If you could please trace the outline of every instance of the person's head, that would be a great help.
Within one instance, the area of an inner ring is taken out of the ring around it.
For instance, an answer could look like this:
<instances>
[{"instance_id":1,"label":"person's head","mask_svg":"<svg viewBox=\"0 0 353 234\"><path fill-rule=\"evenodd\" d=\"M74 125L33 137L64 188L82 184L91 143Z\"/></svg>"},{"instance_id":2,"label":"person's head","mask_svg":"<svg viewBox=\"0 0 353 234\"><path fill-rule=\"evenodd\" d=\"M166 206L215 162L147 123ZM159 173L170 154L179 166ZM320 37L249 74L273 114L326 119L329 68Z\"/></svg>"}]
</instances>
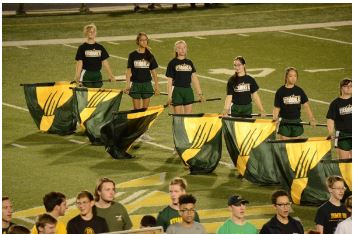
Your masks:
<instances>
[{"instance_id":1,"label":"person's head","mask_svg":"<svg viewBox=\"0 0 353 234\"><path fill-rule=\"evenodd\" d=\"M115 182L108 178L104 177L97 180L94 196L95 196L95 201L97 201L102 200L102 201L110 203L111 202L114 200L115 193L116 191L115 186Z\"/></svg>"},{"instance_id":2,"label":"person's head","mask_svg":"<svg viewBox=\"0 0 353 234\"><path fill-rule=\"evenodd\" d=\"M184 194L186 194L186 190L187 184L186 180L180 177L175 177L170 181L169 188L169 194L173 205L178 205L179 201L179 197Z\"/></svg>"},{"instance_id":3,"label":"person's head","mask_svg":"<svg viewBox=\"0 0 353 234\"><path fill-rule=\"evenodd\" d=\"M292 85L293 85L297 82L298 76L298 72L296 68L292 67L288 67L287 69L286 67L285 74L285 84Z\"/></svg>"},{"instance_id":4,"label":"person's head","mask_svg":"<svg viewBox=\"0 0 353 234\"><path fill-rule=\"evenodd\" d=\"M187 45L185 41L184 40L180 40L176 42L175 41L174 49L175 53L175 57L181 56L186 57L187 55Z\"/></svg>"},{"instance_id":5,"label":"person's head","mask_svg":"<svg viewBox=\"0 0 353 234\"><path fill-rule=\"evenodd\" d=\"M12 204L8 196L3 196L2 199L2 221L7 223L11 223L10 222L12 218Z\"/></svg>"},{"instance_id":6,"label":"person's head","mask_svg":"<svg viewBox=\"0 0 353 234\"><path fill-rule=\"evenodd\" d=\"M19 225L12 225L9 229L7 233L10 234L30 234L30 230L27 228L23 226Z\"/></svg>"},{"instance_id":7,"label":"person's head","mask_svg":"<svg viewBox=\"0 0 353 234\"><path fill-rule=\"evenodd\" d=\"M278 190L273 193L271 197L271 200L274 207L275 208L277 217L279 217L283 219L287 219L289 215L289 213L291 206L292 202L290 200L289 195L286 191L282 190Z\"/></svg>"},{"instance_id":8,"label":"person's head","mask_svg":"<svg viewBox=\"0 0 353 234\"><path fill-rule=\"evenodd\" d=\"M329 193L330 193L331 199L340 200L343 198L346 188L344 183L344 179L340 176L332 175L334 176L329 176L326 181Z\"/></svg>"},{"instance_id":9,"label":"person's head","mask_svg":"<svg viewBox=\"0 0 353 234\"><path fill-rule=\"evenodd\" d=\"M140 228L150 227L154 227L157 226L156 219L154 216L150 215L147 215L143 216L140 222Z\"/></svg>"},{"instance_id":10,"label":"person's head","mask_svg":"<svg viewBox=\"0 0 353 234\"><path fill-rule=\"evenodd\" d=\"M38 234L55 234L55 230L57 222L57 220L52 216L48 214L42 214L37 217L37 220L35 224L38 231Z\"/></svg>"},{"instance_id":11,"label":"person's head","mask_svg":"<svg viewBox=\"0 0 353 234\"><path fill-rule=\"evenodd\" d=\"M50 192L43 197L43 203L47 212L54 212L59 216L64 216L65 214L66 209L68 208L66 203L66 199L65 195L59 192Z\"/></svg>"},{"instance_id":12,"label":"person's head","mask_svg":"<svg viewBox=\"0 0 353 234\"><path fill-rule=\"evenodd\" d=\"M229 209L231 212L232 218L239 219L244 219L245 217L246 204L250 202L244 199L239 195L234 195L228 198L228 205Z\"/></svg>"},{"instance_id":13,"label":"person's head","mask_svg":"<svg viewBox=\"0 0 353 234\"><path fill-rule=\"evenodd\" d=\"M148 37L146 33L144 32L139 32L136 38L136 43L138 46L143 48L147 48L148 44Z\"/></svg>"},{"instance_id":14,"label":"person's head","mask_svg":"<svg viewBox=\"0 0 353 234\"><path fill-rule=\"evenodd\" d=\"M86 216L92 214L92 209L94 205L94 199L93 195L89 192L85 190L79 193L76 198L76 204L80 212L81 217L82 216Z\"/></svg>"},{"instance_id":15,"label":"person's head","mask_svg":"<svg viewBox=\"0 0 353 234\"><path fill-rule=\"evenodd\" d=\"M195 214L196 210L195 209L196 198L190 194L185 194L179 197L179 213L184 223L185 223L189 224L194 222Z\"/></svg>"},{"instance_id":16,"label":"person's head","mask_svg":"<svg viewBox=\"0 0 353 234\"><path fill-rule=\"evenodd\" d=\"M87 37L89 39L94 39L96 37L97 33L97 28L95 24L91 23L92 24L89 24L85 26L84 27L83 31L86 38Z\"/></svg>"},{"instance_id":17,"label":"person's head","mask_svg":"<svg viewBox=\"0 0 353 234\"><path fill-rule=\"evenodd\" d=\"M340 81L340 95L351 95L352 93L352 80L350 79L344 79Z\"/></svg>"},{"instance_id":18,"label":"person's head","mask_svg":"<svg viewBox=\"0 0 353 234\"><path fill-rule=\"evenodd\" d=\"M352 195L350 195L350 196L346 198L345 202L345 206L347 210L348 210L351 215L352 211Z\"/></svg>"},{"instance_id":19,"label":"person's head","mask_svg":"<svg viewBox=\"0 0 353 234\"><path fill-rule=\"evenodd\" d=\"M246 74L246 64L245 60L242 56L238 56L234 59L233 63L235 71L236 76L237 75L242 74Z\"/></svg>"}]
</instances>

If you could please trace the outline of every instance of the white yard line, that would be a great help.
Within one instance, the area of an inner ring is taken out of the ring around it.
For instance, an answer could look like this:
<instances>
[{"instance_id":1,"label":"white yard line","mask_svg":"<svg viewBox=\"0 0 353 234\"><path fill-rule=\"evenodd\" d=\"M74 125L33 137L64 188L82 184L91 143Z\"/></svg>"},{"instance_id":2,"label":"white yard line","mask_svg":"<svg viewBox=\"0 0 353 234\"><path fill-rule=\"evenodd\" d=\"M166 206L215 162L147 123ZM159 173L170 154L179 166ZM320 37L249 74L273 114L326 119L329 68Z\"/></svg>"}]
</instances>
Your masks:
<instances>
[{"instance_id":1,"label":"white yard line","mask_svg":"<svg viewBox=\"0 0 353 234\"><path fill-rule=\"evenodd\" d=\"M333 39L326 38L313 36L309 35L302 34L290 32L284 31L279 31L279 32L293 35L298 36L310 38L315 39L321 40L330 41L342 44L346 44L351 45L353 44L351 42L347 42Z\"/></svg>"},{"instance_id":2,"label":"white yard line","mask_svg":"<svg viewBox=\"0 0 353 234\"><path fill-rule=\"evenodd\" d=\"M199 36L195 36L194 38L203 40L207 39L207 38Z\"/></svg>"},{"instance_id":3,"label":"white yard line","mask_svg":"<svg viewBox=\"0 0 353 234\"><path fill-rule=\"evenodd\" d=\"M68 44L63 43L62 45L64 45L64 46L77 49L78 47L77 46L73 46Z\"/></svg>"},{"instance_id":4,"label":"white yard line","mask_svg":"<svg viewBox=\"0 0 353 234\"><path fill-rule=\"evenodd\" d=\"M325 29L335 31L339 29L335 28L325 27L327 28L323 28Z\"/></svg>"},{"instance_id":5,"label":"white yard line","mask_svg":"<svg viewBox=\"0 0 353 234\"><path fill-rule=\"evenodd\" d=\"M106 42L113 45L119 45L120 43L109 41Z\"/></svg>"},{"instance_id":6,"label":"white yard line","mask_svg":"<svg viewBox=\"0 0 353 234\"><path fill-rule=\"evenodd\" d=\"M14 144L10 144L13 146L19 148L28 148L25 146L21 145L13 143Z\"/></svg>"},{"instance_id":7,"label":"white yard line","mask_svg":"<svg viewBox=\"0 0 353 234\"><path fill-rule=\"evenodd\" d=\"M333 68L329 69L309 69L303 70L310 73L322 72L333 71L340 70L344 70L344 68Z\"/></svg>"},{"instance_id":8,"label":"white yard line","mask_svg":"<svg viewBox=\"0 0 353 234\"><path fill-rule=\"evenodd\" d=\"M164 41L157 39L153 38L149 38L149 40L161 43Z\"/></svg>"},{"instance_id":9,"label":"white yard line","mask_svg":"<svg viewBox=\"0 0 353 234\"><path fill-rule=\"evenodd\" d=\"M198 37L207 36L221 35L240 34L255 33L268 32L273 32L293 30L313 29L318 28L322 28L344 26L351 26L353 21L339 21L337 22L318 23L306 24L286 25L280 26L258 27L253 28L231 29L212 30L202 31L180 32L173 33L153 34L148 35L152 38L157 39L170 38L191 37L200 36ZM57 39L39 40L17 41L4 41L2 44L3 47L10 46L19 46L42 45L51 45L62 44L79 43L83 43L84 39L80 38L69 38L65 39ZM125 41L136 40L136 35L129 35L127 36L120 36L98 37L97 40L99 42L116 41ZM329 40L335 42L339 42L341 41L335 40ZM316 39L322 39L317 37Z\"/></svg>"},{"instance_id":10,"label":"white yard line","mask_svg":"<svg viewBox=\"0 0 353 234\"><path fill-rule=\"evenodd\" d=\"M134 200L139 197L143 194L147 192L149 190L140 190L132 194L126 198L120 201L120 203L125 204L129 203L130 201Z\"/></svg>"},{"instance_id":11,"label":"white yard line","mask_svg":"<svg viewBox=\"0 0 353 234\"><path fill-rule=\"evenodd\" d=\"M29 110L25 108L14 105L13 105L6 103L3 102L2 104L5 106L6 106L17 109L21 110L26 111L28 112Z\"/></svg>"},{"instance_id":12,"label":"white yard line","mask_svg":"<svg viewBox=\"0 0 353 234\"><path fill-rule=\"evenodd\" d=\"M86 142L76 140L72 139L71 139L68 141L78 144L85 144Z\"/></svg>"},{"instance_id":13,"label":"white yard line","mask_svg":"<svg viewBox=\"0 0 353 234\"><path fill-rule=\"evenodd\" d=\"M17 48L29 50L27 49L29 48L21 46L17 46Z\"/></svg>"},{"instance_id":14,"label":"white yard line","mask_svg":"<svg viewBox=\"0 0 353 234\"><path fill-rule=\"evenodd\" d=\"M249 37L249 35L247 34L236 34L243 37Z\"/></svg>"}]
</instances>

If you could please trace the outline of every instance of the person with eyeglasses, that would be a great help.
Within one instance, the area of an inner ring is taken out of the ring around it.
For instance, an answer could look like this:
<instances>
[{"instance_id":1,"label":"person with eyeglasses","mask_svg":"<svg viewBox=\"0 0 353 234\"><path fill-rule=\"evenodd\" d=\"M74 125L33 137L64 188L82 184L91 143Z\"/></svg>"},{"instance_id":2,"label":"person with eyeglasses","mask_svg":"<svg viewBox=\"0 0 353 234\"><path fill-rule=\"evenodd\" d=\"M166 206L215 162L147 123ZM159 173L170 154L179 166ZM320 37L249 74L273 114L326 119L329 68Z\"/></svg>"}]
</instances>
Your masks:
<instances>
[{"instance_id":1,"label":"person with eyeglasses","mask_svg":"<svg viewBox=\"0 0 353 234\"><path fill-rule=\"evenodd\" d=\"M352 101L352 79L343 79L340 83L340 96L331 102L326 116L328 132L331 137L331 139L335 141L335 146L337 154L340 159L351 159L352 157Z\"/></svg>"},{"instance_id":2,"label":"person with eyeglasses","mask_svg":"<svg viewBox=\"0 0 353 234\"><path fill-rule=\"evenodd\" d=\"M226 220L218 229L216 233L217 234L233 234L240 233L253 234L257 234L258 232L255 226L245 220L245 216L246 206L249 202L241 197L240 195L234 195L228 198L228 207L231 213L231 217Z\"/></svg>"},{"instance_id":3,"label":"person with eyeglasses","mask_svg":"<svg viewBox=\"0 0 353 234\"><path fill-rule=\"evenodd\" d=\"M105 233L109 231L107 224L104 218L95 215L92 209L94 205L94 197L90 192L86 191L81 191L76 198L76 205L80 213L75 217L70 220L67 224L67 234L88 234Z\"/></svg>"},{"instance_id":4,"label":"person with eyeglasses","mask_svg":"<svg viewBox=\"0 0 353 234\"><path fill-rule=\"evenodd\" d=\"M245 59L241 56L237 56L234 61L235 74L229 78L227 85L227 94L224 105L223 116L227 116L230 115L234 117L251 117L252 111L252 101L254 101L260 112L262 117L266 116L258 91L259 87L254 78L246 73L246 64Z\"/></svg>"},{"instance_id":5,"label":"person with eyeglasses","mask_svg":"<svg viewBox=\"0 0 353 234\"><path fill-rule=\"evenodd\" d=\"M166 233L169 234L206 234L206 230L201 223L195 221L195 217L196 209L195 205L196 203L196 199L193 195L189 194L185 194L179 197L179 213L181 217L182 221L181 223L177 223L170 225L167 229Z\"/></svg>"},{"instance_id":6,"label":"person with eyeglasses","mask_svg":"<svg viewBox=\"0 0 353 234\"><path fill-rule=\"evenodd\" d=\"M269 221L263 225L262 229L260 230L260 234L304 234L304 229L300 221L293 218L289 215L291 208L292 203L290 200L289 194L283 190L279 190L272 193L271 199L273 206L276 211L276 215Z\"/></svg>"},{"instance_id":7,"label":"person with eyeglasses","mask_svg":"<svg viewBox=\"0 0 353 234\"><path fill-rule=\"evenodd\" d=\"M93 212L98 216L103 217L106 221L108 225L109 232L128 230L132 228L132 223L127 211L125 207L121 203L114 201L116 191L115 186L115 182L109 178L103 177L98 179L95 190L94 194L95 198L95 205L93 208Z\"/></svg>"},{"instance_id":8,"label":"person with eyeglasses","mask_svg":"<svg viewBox=\"0 0 353 234\"><path fill-rule=\"evenodd\" d=\"M346 189L345 186L344 179L339 176L334 175L328 177L326 181L327 186L330 196L329 200L320 206L317 211L315 219L316 226L316 230L322 234L333 234L338 224L339 223L344 220L348 217L349 213L344 204L340 203L343 197Z\"/></svg>"}]
</instances>

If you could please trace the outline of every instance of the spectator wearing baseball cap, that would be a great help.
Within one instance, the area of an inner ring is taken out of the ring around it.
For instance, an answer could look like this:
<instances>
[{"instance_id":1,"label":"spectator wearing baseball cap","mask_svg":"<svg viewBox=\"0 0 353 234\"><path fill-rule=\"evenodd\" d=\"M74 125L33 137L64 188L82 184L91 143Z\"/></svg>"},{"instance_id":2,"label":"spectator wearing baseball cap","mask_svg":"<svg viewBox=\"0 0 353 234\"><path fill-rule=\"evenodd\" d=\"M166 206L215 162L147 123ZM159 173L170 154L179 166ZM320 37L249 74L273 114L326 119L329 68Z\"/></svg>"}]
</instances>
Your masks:
<instances>
[{"instance_id":1,"label":"spectator wearing baseball cap","mask_svg":"<svg viewBox=\"0 0 353 234\"><path fill-rule=\"evenodd\" d=\"M228 198L228 207L231 213L231 217L226 220L217 230L217 234L229 234L238 233L257 234L258 232L255 226L245 220L245 216L246 206L249 202L241 197L240 195L234 195Z\"/></svg>"}]
</instances>

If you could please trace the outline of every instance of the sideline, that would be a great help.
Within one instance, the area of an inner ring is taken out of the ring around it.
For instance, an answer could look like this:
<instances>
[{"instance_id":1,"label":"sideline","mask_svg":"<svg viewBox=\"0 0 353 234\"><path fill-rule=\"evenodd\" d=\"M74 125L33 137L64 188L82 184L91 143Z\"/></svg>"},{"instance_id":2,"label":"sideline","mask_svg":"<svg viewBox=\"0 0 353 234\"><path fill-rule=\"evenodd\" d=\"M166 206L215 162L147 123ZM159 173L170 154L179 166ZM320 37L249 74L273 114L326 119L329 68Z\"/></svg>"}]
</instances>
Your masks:
<instances>
[{"instance_id":1,"label":"sideline","mask_svg":"<svg viewBox=\"0 0 353 234\"><path fill-rule=\"evenodd\" d=\"M332 27L347 26L351 26L353 21L338 21L336 22L317 23L307 24L285 25L281 26L259 27L252 28L232 29L213 30L205 31L178 32L174 33L152 34L148 35L150 39L177 38L184 37L198 37L219 35L242 34L254 33L269 32L275 32L293 30L312 29ZM3 47L16 46L50 45L64 44L77 43L83 43L85 39L83 38L69 38L65 39L59 39L37 40L15 41L3 41L2 45ZM97 37L97 41L101 42L116 41L120 41L135 40L137 35L129 35L127 36L117 36L101 37Z\"/></svg>"}]
</instances>

